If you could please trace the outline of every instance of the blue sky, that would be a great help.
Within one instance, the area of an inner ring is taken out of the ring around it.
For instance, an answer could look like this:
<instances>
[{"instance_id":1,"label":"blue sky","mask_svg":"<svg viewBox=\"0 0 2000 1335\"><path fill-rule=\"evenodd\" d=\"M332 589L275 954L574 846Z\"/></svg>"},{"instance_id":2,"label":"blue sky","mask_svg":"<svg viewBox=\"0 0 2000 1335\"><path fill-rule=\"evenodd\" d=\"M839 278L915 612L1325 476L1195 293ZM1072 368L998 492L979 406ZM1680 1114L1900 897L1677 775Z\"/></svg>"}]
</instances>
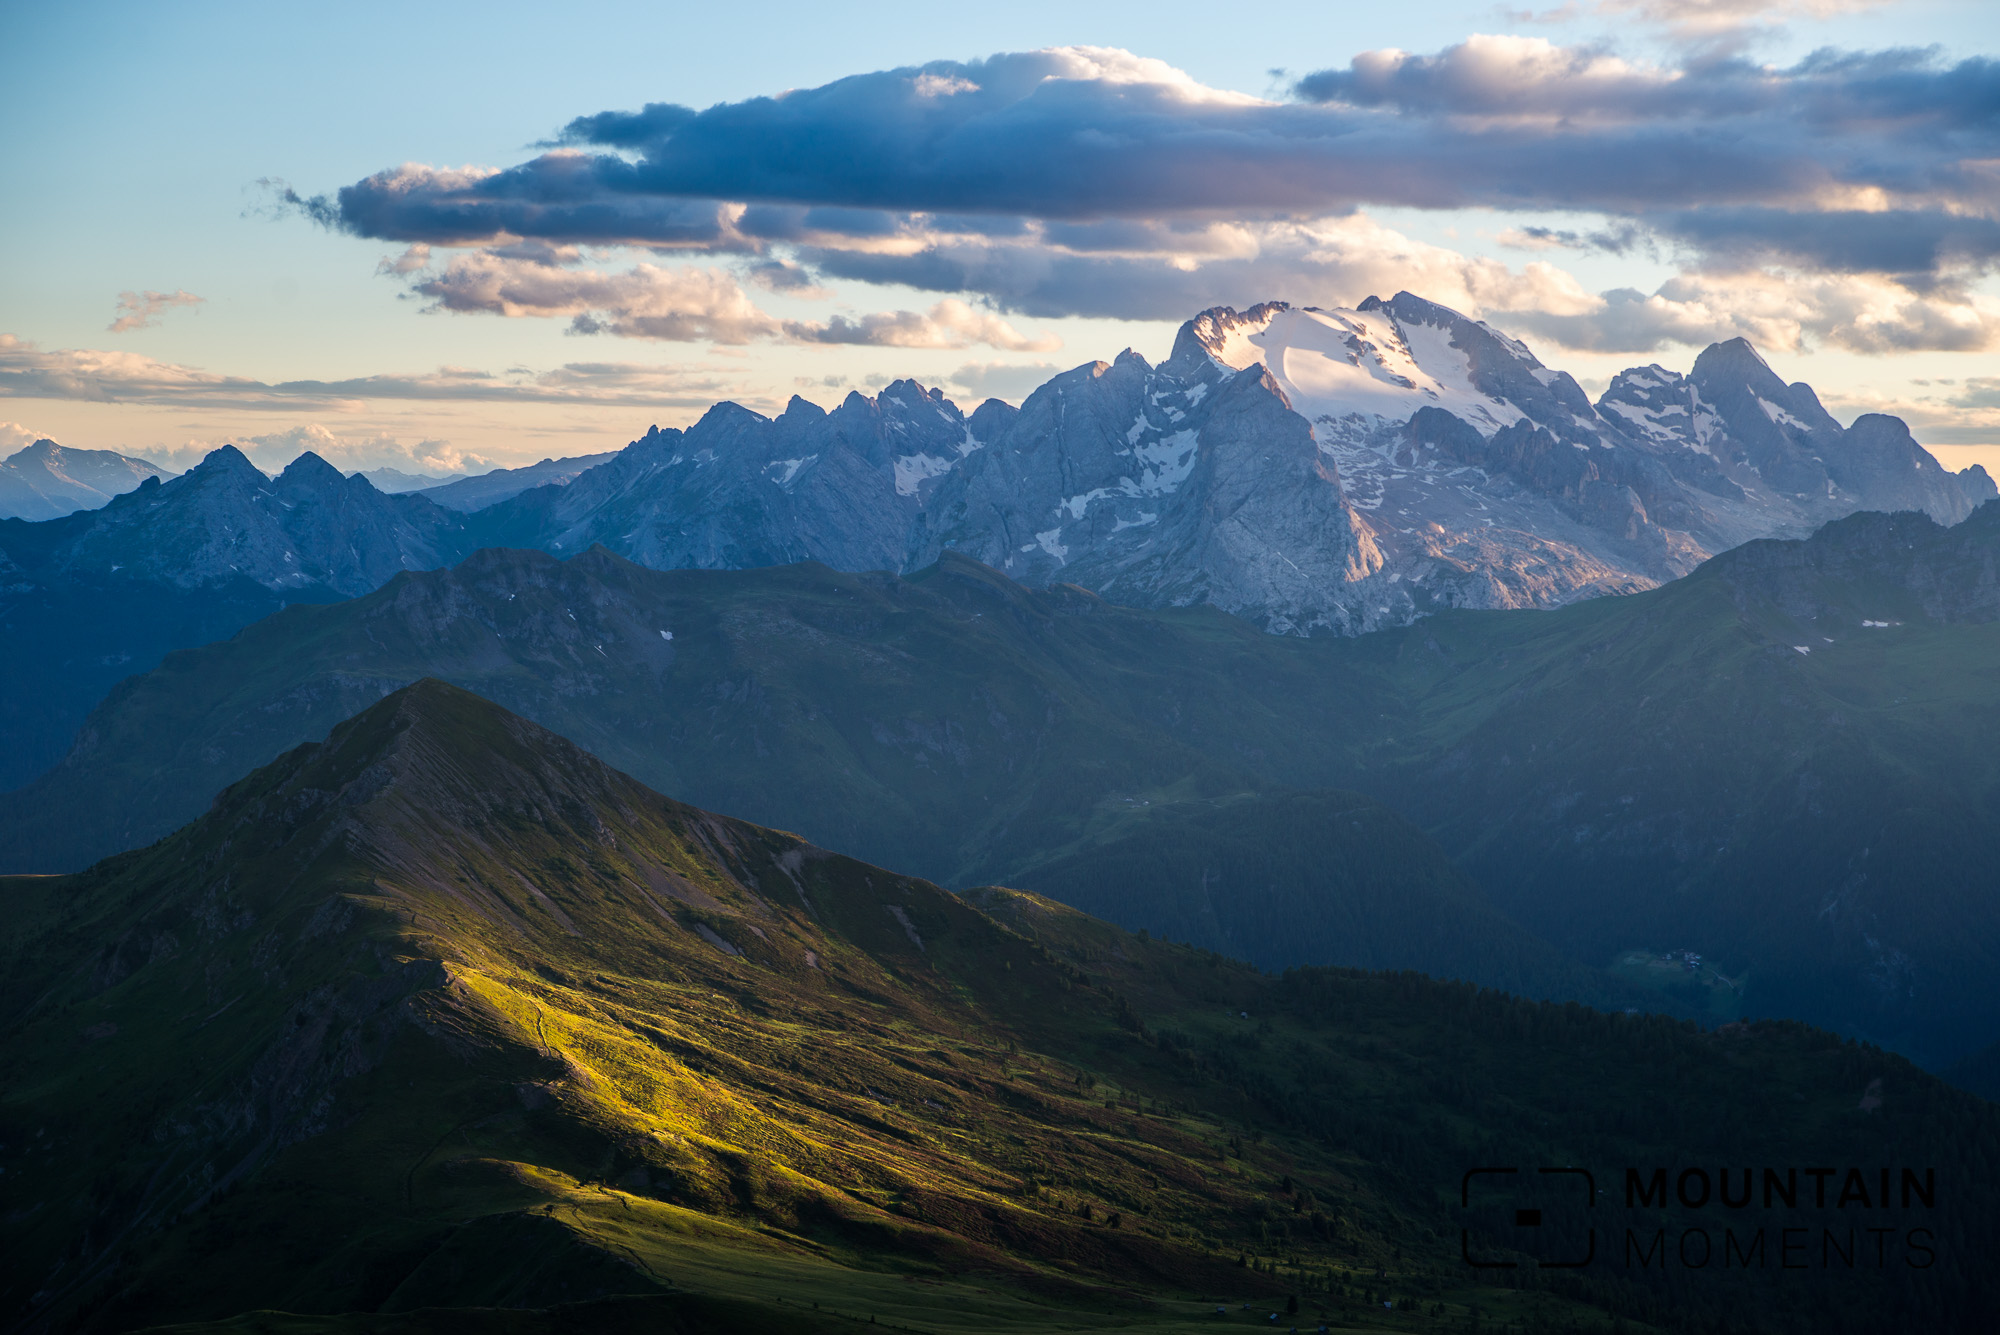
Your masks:
<instances>
[{"instance_id":1,"label":"blue sky","mask_svg":"<svg viewBox=\"0 0 2000 1335\"><path fill-rule=\"evenodd\" d=\"M1133 348L1161 357L1179 320L1210 301L1341 303L1405 287L1487 317L1590 383L1645 361L1684 367L1710 337L1750 335L1784 376L1814 382L1835 412L1900 411L1949 463L2000 462L2000 241L2000 84L1981 58L2000 51L2000 5L1944 0L1905 3L1595 0L1530 12L1493 5L1321 3L1236 9L1190 4L874 5L850 14L804 4L331 6L11 4L0 15L6 206L0 209L0 452L40 435L182 463L229 439L270 467L309 446L348 466L464 467L606 450L727 396L769 411L795 391L823 402L909 374L963 398L1014 396L1052 370ZM689 109L620 120L652 103Z\"/></svg>"}]
</instances>

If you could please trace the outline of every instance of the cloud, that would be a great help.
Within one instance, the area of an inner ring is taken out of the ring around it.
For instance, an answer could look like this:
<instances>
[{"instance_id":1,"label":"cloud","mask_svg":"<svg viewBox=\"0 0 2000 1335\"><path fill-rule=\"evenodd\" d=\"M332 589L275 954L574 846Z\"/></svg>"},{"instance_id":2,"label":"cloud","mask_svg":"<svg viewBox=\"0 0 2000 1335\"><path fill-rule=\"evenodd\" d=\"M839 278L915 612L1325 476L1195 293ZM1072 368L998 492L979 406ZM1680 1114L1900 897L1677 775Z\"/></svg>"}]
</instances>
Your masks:
<instances>
[{"instance_id":1,"label":"cloud","mask_svg":"<svg viewBox=\"0 0 2000 1335\"><path fill-rule=\"evenodd\" d=\"M253 411L354 411L371 400L416 401L538 402L701 408L732 387L712 376L675 367L615 362L579 362L541 373L519 368L501 374L460 367L442 367L428 374L366 376L339 380L301 380L273 383L220 374L133 354L90 349L44 350L14 335L0 334L0 398L43 399Z\"/></svg>"},{"instance_id":2,"label":"cloud","mask_svg":"<svg viewBox=\"0 0 2000 1335\"><path fill-rule=\"evenodd\" d=\"M1959 468L1973 462L1983 462L1990 471L2000 474L1992 456L1967 453L1954 460L1945 449L1983 446L2000 448L2000 379L1974 376L1963 382L1912 380L1901 393L1870 387L1849 388L1829 387L1822 392L1826 407L1844 420L1870 411L1900 417L1909 425L1914 436L1933 451L1948 468Z\"/></svg>"},{"instance_id":3,"label":"cloud","mask_svg":"<svg viewBox=\"0 0 2000 1335\"><path fill-rule=\"evenodd\" d=\"M1207 306L1274 298L1328 305L1407 288L1469 311L1495 313L1581 348L1636 350L1758 328L1774 343L1881 349L1987 347L1990 319L1975 292L2000 258L2000 60L1948 60L1935 50L1819 51L1785 66L1758 64L1713 43L1661 63L1534 37L1477 35L1432 53L1379 50L1293 80L1283 101L1209 88L1160 61L1106 48L1064 48L883 70L698 111L665 103L577 117L547 150L511 167L396 166L321 197L276 187L287 206L350 234L404 243L403 257L384 263L440 309L568 319L576 332L736 345L765 340L1031 351L1048 345L1002 317L1180 319ZM1524 251L1644 254L1681 270L1656 292L1591 292L1543 257L1518 266L1421 244L1375 223L1366 208L1532 212L1537 225L1503 229L1499 244ZM1596 11L1694 33L1853 9L1846 1L1609 0ZM841 282L911 287L944 300L927 310L788 321L761 311L745 288L807 298ZM651 256L625 271L585 263L623 246ZM665 265L673 252L707 262ZM1550 213L1589 221L1550 226Z\"/></svg>"},{"instance_id":4,"label":"cloud","mask_svg":"<svg viewBox=\"0 0 2000 1335\"><path fill-rule=\"evenodd\" d=\"M1611 225L1589 232L1533 226L1503 229L1495 237L1496 243L1504 247L1529 251L1545 251L1565 249L1599 251L1621 255L1639 249L1657 249L1649 244L1652 239L1644 229L1630 222Z\"/></svg>"},{"instance_id":5,"label":"cloud","mask_svg":"<svg viewBox=\"0 0 2000 1335\"><path fill-rule=\"evenodd\" d=\"M826 299L832 294L817 285L809 271L802 266L787 260L771 259L747 265L744 272L752 283L769 291L801 299Z\"/></svg>"},{"instance_id":6,"label":"cloud","mask_svg":"<svg viewBox=\"0 0 2000 1335\"><path fill-rule=\"evenodd\" d=\"M2000 379L1988 377L1975 377L1967 380L1961 392L1952 396L1949 401L1954 407L1988 409L2000 409Z\"/></svg>"},{"instance_id":7,"label":"cloud","mask_svg":"<svg viewBox=\"0 0 2000 1335\"><path fill-rule=\"evenodd\" d=\"M937 292L975 291L987 294L1002 308L1045 319L1066 316L1179 320L1211 305L1247 305L1270 296L1314 305L1349 305L1372 293L1409 288L1465 310L1495 305L1570 310L1591 297L1566 274L1542 262L1519 269L1414 240L1362 214L1298 223L1239 224L1227 249L1202 245L1190 254L1141 250L1077 253L1049 246L963 237L938 238L924 249L904 255L805 249L801 257L825 276L903 285Z\"/></svg>"},{"instance_id":8,"label":"cloud","mask_svg":"<svg viewBox=\"0 0 2000 1335\"><path fill-rule=\"evenodd\" d=\"M949 383L973 399L997 398L1017 404L1035 389L1067 368L1051 363L1043 362L1028 364L993 362L964 364L949 377Z\"/></svg>"},{"instance_id":9,"label":"cloud","mask_svg":"<svg viewBox=\"0 0 2000 1335\"><path fill-rule=\"evenodd\" d=\"M825 322L781 321L757 308L735 279L724 271L692 265L669 269L645 263L617 273L562 267L578 254L532 242L515 246L458 255L441 274L425 276L412 290L432 299L434 310L493 313L508 317L570 317L572 332L671 341L707 341L730 345L777 339L823 344L858 344L912 348L962 348L983 344L1006 350L1049 351L1061 340L1023 335L998 316L949 298L924 313L902 311L833 318ZM772 262L752 271L770 282L792 285L811 281L798 265Z\"/></svg>"},{"instance_id":10,"label":"cloud","mask_svg":"<svg viewBox=\"0 0 2000 1335\"><path fill-rule=\"evenodd\" d=\"M392 259L386 257L378 262L376 273L401 277L426 269L431 261L431 246L418 242L406 248L402 254Z\"/></svg>"},{"instance_id":11,"label":"cloud","mask_svg":"<svg viewBox=\"0 0 2000 1335\"><path fill-rule=\"evenodd\" d=\"M107 327L111 333L128 332L152 327L166 310L178 307L199 307L206 299L181 290L169 294L148 290L143 292L126 291L119 294L116 305L117 318Z\"/></svg>"},{"instance_id":12,"label":"cloud","mask_svg":"<svg viewBox=\"0 0 2000 1335\"><path fill-rule=\"evenodd\" d=\"M10 421L0 421L0 460L8 457L44 438L45 433L35 431L19 423Z\"/></svg>"},{"instance_id":13,"label":"cloud","mask_svg":"<svg viewBox=\"0 0 2000 1335\"><path fill-rule=\"evenodd\" d=\"M405 441L386 433L340 433L316 422L288 428L282 431L232 439L257 466L274 474L306 451L314 452L345 473L387 467L410 473L431 474L484 471L499 465L483 455L459 449L446 440ZM191 453L199 448L203 456L213 445L191 441L181 449Z\"/></svg>"},{"instance_id":14,"label":"cloud","mask_svg":"<svg viewBox=\"0 0 2000 1335\"><path fill-rule=\"evenodd\" d=\"M495 250L455 256L443 273L418 281L413 290L432 299L435 308L455 312L487 312L506 316L571 317L574 331L673 341L707 340L729 345L780 335L781 323L758 309L732 277L721 271L693 265L670 269L642 263L623 273L568 269L549 261L562 256L536 255L528 258Z\"/></svg>"},{"instance_id":15,"label":"cloud","mask_svg":"<svg viewBox=\"0 0 2000 1335\"><path fill-rule=\"evenodd\" d=\"M665 198L634 192L629 186L630 166L620 158L557 150L509 171L472 167L444 170L410 162L339 189L335 198L304 197L282 182L268 182L279 205L356 235L401 242L440 245L480 244L511 237L603 244L628 242L656 247L728 251L746 248L733 229L732 209L714 200Z\"/></svg>"},{"instance_id":16,"label":"cloud","mask_svg":"<svg viewBox=\"0 0 2000 1335\"><path fill-rule=\"evenodd\" d=\"M265 473L275 475L305 452L313 452L345 473L388 467L409 473L430 474L483 471L499 465L484 456L460 450L445 440L429 439L411 443L384 432L365 433L337 432L317 422L268 433L208 440L190 439L178 445L156 445L146 450L147 458L178 471L193 467L222 444L234 444Z\"/></svg>"},{"instance_id":17,"label":"cloud","mask_svg":"<svg viewBox=\"0 0 2000 1335\"><path fill-rule=\"evenodd\" d=\"M1816 344L1872 355L1921 350L1975 352L2000 348L2000 303L1976 294L1948 290L1919 295L1890 280L1870 275L1781 275L1759 270L1678 275L1650 295L1631 289L1611 290L1570 311L1488 308L1486 316L1510 330L1577 350L1646 353L1674 344L1700 345L1742 335L1761 348L1797 351Z\"/></svg>"},{"instance_id":18,"label":"cloud","mask_svg":"<svg viewBox=\"0 0 2000 1335\"><path fill-rule=\"evenodd\" d=\"M838 315L823 324L788 322L785 330L798 341L831 344L858 344L904 348L959 349L982 344L1009 351L1048 352L1061 347L1061 339L1052 336L1030 337L1017 331L998 316L975 309L960 300L945 299L923 314L906 311L865 315L853 320Z\"/></svg>"},{"instance_id":19,"label":"cloud","mask_svg":"<svg viewBox=\"0 0 2000 1335\"><path fill-rule=\"evenodd\" d=\"M1792 18L1820 20L1884 7L1895 0L1599 0L1594 9L1601 14L1630 17L1659 27L1684 40L1705 41L1742 34L1747 30L1772 26Z\"/></svg>"},{"instance_id":20,"label":"cloud","mask_svg":"<svg viewBox=\"0 0 2000 1335\"><path fill-rule=\"evenodd\" d=\"M1977 58L1948 64L1933 52L1821 53L1783 69L1728 58L1657 66L1537 38L1477 36L1430 56L1380 50L1298 80L1296 102L1273 102L1206 87L1161 62L1103 48L1066 48L883 71L699 111L604 112L571 123L563 147L511 168L440 169L409 163L296 206L356 235L459 246L533 237L561 244L630 244L738 253L806 232L894 237L907 215L1006 217L1063 221L1273 219L1334 214L1361 206L1548 208L1621 212L1719 207L1813 209L1872 190L1890 207L1982 213L1993 200L1985 162L2000 152L2000 124L1989 112L2000 89L2000 64Z\"/></svg>"},{"instance_id":21,"label":"cloud","mask_svg":"<svg viewBox=\"0 0 2000 1335\"><path fill-rule=\"evenodd\" d=\"M1765 208L1728 208L1642 215L1644 224L1662 236L1685 244L1710 260L1776 262L1822 272L1898 274L1916 280L1957 271L1981 272L2000 258L2000 219L1933 210L1834 210L1807 212Z\"/></svg>"}]
</instances>

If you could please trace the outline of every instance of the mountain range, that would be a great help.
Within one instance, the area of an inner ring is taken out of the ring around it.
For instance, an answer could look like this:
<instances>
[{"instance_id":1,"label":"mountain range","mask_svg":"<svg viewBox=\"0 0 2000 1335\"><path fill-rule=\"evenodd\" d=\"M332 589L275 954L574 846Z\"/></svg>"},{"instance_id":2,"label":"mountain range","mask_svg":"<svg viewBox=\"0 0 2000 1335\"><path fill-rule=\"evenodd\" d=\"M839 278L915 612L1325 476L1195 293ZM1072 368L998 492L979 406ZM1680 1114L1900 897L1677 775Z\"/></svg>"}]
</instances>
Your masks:
<instances>
[{"instance_id":1,"label":"mountain range","mask_svg":"<svg viewBox=\"0 0 2000 1335\"><path fill-rule=\"evenodd\" d=\"M227 788L201 817L156 845L63 878L0 878L0 1163L10 1207L0 1217L0 1319L14 1330L266 1332L844 1331L883 1327L957 1332L1323 1323L1366 1329L1878 1331L1921 1311L1928 1330L1983 1330L1981 1261L1996 1243L2000 1112L1883 1052L1789 1023L1734 1024L1710 1033L1666 1018L1545 1005L1411 976L1307 968L1272 977L1203 951L1126 933L1035 895L990 887L960 894L662 797L552 734L462 691L426 680L399 691ZM1624 1167L1805 1164L1802 1199L1726 1216L1739 1246L1760 1235L1759 1264L1695 1268L1620 1255L1628 1228L1652 1246L1722 1228L1707 1194L1620 1200ZM1472 1194L1467 1169L1514 1161L1594 1168L1604 1194L1579 1201L1575 1173ZM1857 1181L1884 1265L1821 1260L1822 1230L1855 1255ZM1912 1164L1919 1196L1894 1200L1887 1177ZM1813 1200L1813 1171L1841 1182L1841 1200Z\"/></svg>"},{"instance_id":2,"label":"mountain range","mask_svg":"<svg viewBox=\"0 0 2000 1335\"><path fill-rule=\"evenodd\" d=\"M100 506L46 521L0 520L0 627L11 643L35 649L0 655L0 784L20 784L48 767L68 747L85 715L118 680L151 667L169 650L221 638L294 602L332 600L371 592L399 570L434 568L469 551L463 517L414 495L384 495L365 478L344 476L315 454L304 454L275 478L264 475L237 449L226 445L184 474L165 481L152 476Z\"/></svg>"},{"instance_id":3,"label":"mountain range","mask_svg":"<svg viewBox=\"0 0 2000 1335\"><path fill-rule=\"evenodd\" d=\"M813 563L745 571L648 571L598 548L563 561L535 552L486 550L450 571L408 573L360 600L288 609L225 642L175 654L111 694L58 767L0 802L0 867L57 872L151 841L199 813L208 794L407 682L434 675L476 690L590 748L663 791L960 887L1001 881L1067 898L1120 921L1278 968L1313 962L1421 968L1537 994L1635 1005L1624 985L1662 988L1651 1005L1807 1018L1942 1064L2000 1039L2000 884L1999 696L2000 504L1948 529L1919 514L1849 516L1806 540L1749 543L1656 590L1539 613L1450 611L1364 637L1272 636L1212 608L1128 609L1066 584L1037 592L952 553L915 577L839 573ZM1694 977L1649 967L1667 950L1706 957Z\"/></svg>"},{"instance_id":4,"label":"mountain range","mask_svg":"<svg viewBox=\"0 0 2000 1335\"><path fill-rule=\"evenodd\" d=\"M1655 366L1624 373L1595 404L1517 341L1406 293L1343 312L1264 306L1197 316L1158 368L1133 353L1057 376L1022 404L961 409L909 380L824 411L798 398L776 419L720 404L687 431L657 429L602 463L567 459L393 496L308 454L272 478L228 447L186 474L49 522L0 521L0 630L37 650L0 659L0 784L34 783L0 799L0 866L65 871L171 831L222 786L391 690L433 674L482 690L676 795L958 886L1005 879L1273 968L1312 962L1424 968L1530 993L1616 1004L1667 980L1653 1004L1725 1014L1768 1005L1945 1062L2000 1037L2000 1006L1981 969L2000 941L1991 903L1984 653L1994 525L1984 473L1948 474L1891 418L1834 423L1808 386L1783 384L1741 341L1708 348L1685 377ZM1871 505L1903 509L1774 548L1755 541ZM1700 987L1633 962L1668 947L1710 959ZM1612 591L1633 594L1543 616L1480 618L1465 609L1547 606ZM1394 865L1400 881L1334 871Z\"/></svg>"},{"instance_id":5,"label":"mountain range","mask_svg":"<svg viewBox=\"0 0 2000 1335\"><path fill-rule=\"evenodd\" d=\"M427 498L446 508L467 513L482 509L536 487L566 485L584 472L613 459L616 451L561 459L544 459L538 463L516 468L498 468L481 474L453 479L422 489Z\"/></svg>"},{"instance_id":6,"label":"mountain range","mask_svg":"<svg viewBox=\"0 0 2000 1335\"><path fill-rule=\"evenodd\" d=\"M1982 468L1948 474L1897 419L1871 413L1842 428L1806 384L1785 385L1742 339L1709 347L1685 376L1654 365L1621 373L1594 405L1569 375L1544 367L1523 344L1444 307L1405 293L1348 310L1296 309L1281 303L1206 311L1180 328L1171 356L1156 368L1132 351L1058 375L1014 408L991 400L968 416L937 391L899 380L873 399L852 393L830 413L797 398L775 419L722 403L685 431L657 429L559 492L532 490L479 515L482 542L571 553L595 543L654 568L740 568L813 558L842 570L921 570L946 550L963 552L1033 587L1064 581L1135 606L1216 605L1275 631L1355 633L1405 623L1438 607L1546 607L1594 595L1635 591L1687 573L1710 555L1758 537L1802 537L1827 520L1861 509L1921 511L1948 525L1997 492Z\"/></svg>"},{"instance_id":7,"label":"mountain range","mask_svg":"<svg viewBox=\"0 0 2000 1335\"><path fill-rule=\"evenodd\" d=\"M103 505L114 496L130 491L149 478L168 478L174 474L149 460L123 455L112 451L68 449L45 437L0 461L0 519L46 520Z\"/></svg>"},{"instance_id":8,"label":"mountain range","mask_svg":"<svg viewBox=\"0 0 2000 1335\"><path fill-rule=\"evenodd\" d=\"M1214 308L1185 323L1161 366L1130 352L1058 375L1015 408L991 399L968 415L937 390L898 380L872 398L853 392L830 412L796 397L775 419L723 402L686 430L654 428L617 454L548 461L389 496L308 453L271 479L228 446L184 476L48 525L0 522L0 627L44 647L8 663L0 688L0 787L22 783L54 762L89 708L120 677L296 601L365 593L398 570L438 567L494 545L572 554L596 544L652 568L737 569L815 559L840 570L921 570L947 551L965 553L1031 587L1067 582L1135 607L1214 605L1277 632L1364 633L1450 607L1540 607L1650 587L1750 538L1798 535L1856 509L1919 510L1949 525L1996 491L1982 469L1947 474L1896 419L1869 414L1842 428L1805 384L1785 385L1741 339L1707 348L1686 376L1654 365L1621 373L1594 405L1569 375L1544 367L1521 342L1404 292L1348 310ZM42 442L16 459L92 458ZM151 466L104 455L113 472Z\"/></svg>"}]
</instances>

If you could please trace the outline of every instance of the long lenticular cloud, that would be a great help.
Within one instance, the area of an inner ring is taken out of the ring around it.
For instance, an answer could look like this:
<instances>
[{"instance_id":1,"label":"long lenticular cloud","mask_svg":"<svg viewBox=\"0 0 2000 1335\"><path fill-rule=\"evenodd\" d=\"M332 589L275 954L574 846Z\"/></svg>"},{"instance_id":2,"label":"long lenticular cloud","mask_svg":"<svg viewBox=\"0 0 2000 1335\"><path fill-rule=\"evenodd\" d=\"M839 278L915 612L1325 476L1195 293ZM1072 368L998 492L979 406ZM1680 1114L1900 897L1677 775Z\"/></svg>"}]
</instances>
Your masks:
<instances>
[{"instance_id":1,"label":"long lenticular cloud","mask_svg":"<svg viewBox=\"0 0 2000 1335\"><path fill-rule=\"evenodd\" d=\"M890 232L906 214L1049 220L1277 218L1334 214L1363 206L1538 208L1650 215L1706 208L1799 212L1892 206L1918 214L1988 215L1997 201L1993 159L2000 154L2000 64L1980 58L1947 65L1929 52L1822 53L1783 70L1726 60L1690 67L1649 66L1531 38L1477 37L1431 57L1379 51L1299 80L1293 102L1271 102L1206 87L1164 64L1110 49L1051 50L861 74L822 86L695 111L666 104L581 117L564 129L562 146L509 169L484 172L407 165L374 175L315 203L327 220L364 237L463 245L510 237L734 252L759 248L761 228L733 205L819 210L828 233ZM1715 229L1673 229L1696 244L1728 243L1726 216ZM1824 246L1800 249L1808 262L1847 263ZM1784 244L1766 218L1750 229L1767 245Z\"/></svg>"},{"instance_id":2,"label":"long lenticular cloud","mask_svg":"<svg viewBox=\"0 0 2000 1335\"><path fill-rule=\"evenodd\" d=\"M697 111L667 103L577 117L535 157L506 168L396 167L294 206L333 228L411 247L388 268L444 309L571 317L573 330L644 338L886 343L1031 349L1038 340L956 307L806 323L767 314L748 299L702 300L737 284L639 267L620 275L576 271L588 256L626 247L707 260L772 293L824 298L823 281L900 286L976 301L995 315L1179 320L1192 310L1271 297L1338 303L1406 286L1499 318L1513 312L1572 347L1633 350L1725 330L1860 349L1983 348L2000 343L2000 310L1979 281L2000 265L2000 61L1944 61L1934 51L1819 52L1782 69L1709 53L1662 65L1532 38L1476 36L1431 55L1381 50L1300 78L1281 102L1208 87L1163 63L1114 49L1066 48L900 68ZM1522 267L1441 250L1377 225L1365 210L1383 207L1572 214L1579 226L1505 228L1500 244L1538 250L1647 250L1674 261L1680 276L1651 294L1588 292L1544 260ZM475 252L428 271L430 245ZM1740 311L1716 305L1731 287L1746 295Z\"/></svg>"}]
</instances>

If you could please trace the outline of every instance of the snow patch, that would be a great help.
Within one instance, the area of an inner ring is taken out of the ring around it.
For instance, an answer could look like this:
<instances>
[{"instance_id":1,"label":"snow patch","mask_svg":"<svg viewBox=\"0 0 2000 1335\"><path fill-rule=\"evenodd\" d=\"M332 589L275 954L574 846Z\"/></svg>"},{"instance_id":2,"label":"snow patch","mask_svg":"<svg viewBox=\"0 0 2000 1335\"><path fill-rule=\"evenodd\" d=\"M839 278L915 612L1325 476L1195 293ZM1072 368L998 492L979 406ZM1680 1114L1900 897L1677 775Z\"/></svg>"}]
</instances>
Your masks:
<instances>
[{"instance_id":1,"label":"snow patch","mask_svg":"<svg viewBox=\"0 0 2000 1335\"><path fill-rule=\"evenodd\" d=\"M1021 550L1032 550L1034 546L1038 546L1060 562L1066 563L1067 547L1060 543L1061 528L1060 526L1035 534L1036 543Z\"/></svg>"},{"instance_id":2,"label":"snow patch","mask_svg":"<svg viewBox=\"0 0 2000 1335\"><path fill-rule=\"evenodd\" d=\"M1090 504L1097 500L1121 493L1105 488L1098 488L1091 491L1059 502L1057 509L1058 515L1067 512L1071 520L1082 520Z\"/></svg>"},{"instance_id":3,"label":"snow patch","mask_svg":"<svg viewBox=\"0 0 2000 1335\"><path fill-rule=\"evenodd\" d=\"M1785 409L1758 396L1753 395L1766 416L1775 424L1806 429L1805 423Z\"/></svg>"},{"instance_id":4,"label":"snow patch","mask_svg":"<svg viewBox=\"0 0 2000 1335\"><path fill-rule=\"evenodd\" d=\"M1526 415L1510 403L1480 393L1472 387L1469 355L1451 343L1450 329L1420 324L1400 326L1383 311L1312 310L1278 312L1265 330L1248 336L1244 342L1257 351L1295 410L1310 421L1359 419L1358 425L1402 423L1424 406L1445 407L1487 437Z\"/></svg>"},{"instance_id":5,"label":"snow patch","mask_svg":"<svg viewBox=\"0 0 2000 1335\"><path fill-rule=\"evenodd\" d=\"M1133 449L1133 456L1140 463L1141 475L1136 481L1136 490L1129 494L1152 495L1173 492L1191 472L1196 451L1196 432L1190 428Z\"/></svg>"},{"instance_id":6,"label":"snow patch","mask_svg":"<svg viewBox=\"0 0 2000 1335\"><path fill-rule=\"evenodd\" d=\"M956 461L924 453L896 457L893 461L896 493L900 496L917 497L922 482L949 472Z\"/></svg>"},{"instance_id":7,"label":"snow patch","mask_svg":"<svg viewBox=\"0 0 2000 1335\"><path fill-rule=\"evenodd\" d=\"M779 474L772 479L780 488L789 486L800 470L818 459L815 454L795 459L776 461L766 466L766 471ZM705 455L712 453L704 450Z\"/></svg>"},{"instance_id":8,"label":"snow patch","mask_svg":"<svg viewBox=\"0 0 2000 1335\"><path fill-rule=\"evenodd\" d=\"M920 952L925 951L924 943L914 926L905 908L901 906L884 905L888 912L901 926L908 937Z\"/></svg>"}]
</instances>

